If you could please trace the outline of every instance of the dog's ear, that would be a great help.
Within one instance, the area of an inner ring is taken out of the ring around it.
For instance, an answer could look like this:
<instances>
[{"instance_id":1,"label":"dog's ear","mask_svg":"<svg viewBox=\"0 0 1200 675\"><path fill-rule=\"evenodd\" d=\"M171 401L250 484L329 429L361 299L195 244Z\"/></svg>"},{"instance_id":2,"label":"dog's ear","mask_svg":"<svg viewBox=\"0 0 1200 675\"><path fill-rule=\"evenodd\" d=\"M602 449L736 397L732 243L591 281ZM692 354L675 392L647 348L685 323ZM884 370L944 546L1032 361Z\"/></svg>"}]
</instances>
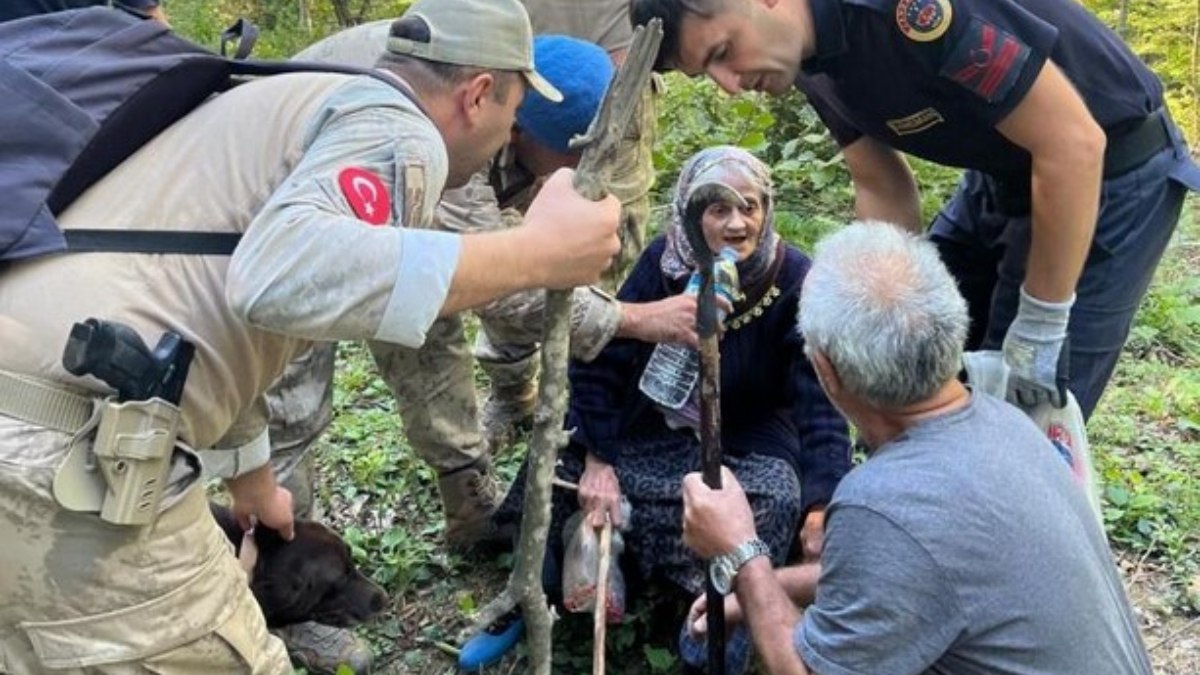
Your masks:
<instances>
[{"instance_id":1,"label":"dog's ear","mask_svg":"<svg viewBox=\"0 0 1200 675\"><path fill-rule=\"evenodd\" d=\"M325 578L326 571L320 568L319 556L308 555L302 539L285 542L274 532L265 529L261 534L256 527L255 540L260 549L252 578L251 589L257 599L269 626L276 627L315 619L314 610L329 582Z\"/></svg>"},{"instance_id":2,"label":"dog's ear","mask_svg":"<svg viewBox=\"0 0 1200 675\"><path fill-rule=\"evenodd\" d=\"M259 549L258 559L254 573L252 589L270 625L274 626L319 619L321 614L320 605L331 589L337 586L350 569L344 542L327 528L310 521L296 520L296 535L292 541L284 541L277 531L260 526L255 528L255 541Z\"/></svg>"}]
</instances>

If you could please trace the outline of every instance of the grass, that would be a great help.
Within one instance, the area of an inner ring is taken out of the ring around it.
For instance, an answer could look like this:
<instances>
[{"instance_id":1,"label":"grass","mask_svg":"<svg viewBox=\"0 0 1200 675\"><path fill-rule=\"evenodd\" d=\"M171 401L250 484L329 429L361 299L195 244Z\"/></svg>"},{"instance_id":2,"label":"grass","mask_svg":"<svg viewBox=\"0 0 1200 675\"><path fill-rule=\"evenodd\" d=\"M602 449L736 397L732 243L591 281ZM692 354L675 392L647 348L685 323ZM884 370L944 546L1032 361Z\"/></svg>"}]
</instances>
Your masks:
<instances>
[{"instance_id":1,"label":"grass","mask_svg":"<svg viewBox=\"0 0 1200 675\"><path fill-rule=\"evenodd\" d=\"M1200 280L1194 276L1200 257L1200 228L1190 208L1138 315L1123 358L1088 430L1104 487L1104 517L1110 538L1117 546L1165 562L1170 578L1169 602L1182 611L1200 612L1200 467Z\"/></svg>"}]
</instances>

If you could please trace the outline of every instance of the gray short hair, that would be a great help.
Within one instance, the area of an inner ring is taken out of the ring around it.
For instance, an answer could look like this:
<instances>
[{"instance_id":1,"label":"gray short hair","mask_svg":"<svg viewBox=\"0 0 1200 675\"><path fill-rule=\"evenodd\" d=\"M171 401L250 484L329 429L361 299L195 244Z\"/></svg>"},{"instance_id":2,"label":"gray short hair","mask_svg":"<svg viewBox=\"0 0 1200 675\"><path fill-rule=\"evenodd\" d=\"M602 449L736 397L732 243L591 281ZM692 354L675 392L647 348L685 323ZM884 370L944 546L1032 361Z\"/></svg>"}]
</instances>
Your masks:
<instances>
[{"instance_id":1,"label":"gray short hair","mask_svg":"<svg viewBox=\"0 0 1200 675\"><path fill-rule=\"evenodd\" d=\"M806 340L806 349L817 349L827 357L848 392L886 410L903 407L928 399L958 373L969 322L966 304L932 243L888 223L858 221L828 236L817 244L813 264L804 285L799 308L799 327Z\"/></svg>"}]
</instances>

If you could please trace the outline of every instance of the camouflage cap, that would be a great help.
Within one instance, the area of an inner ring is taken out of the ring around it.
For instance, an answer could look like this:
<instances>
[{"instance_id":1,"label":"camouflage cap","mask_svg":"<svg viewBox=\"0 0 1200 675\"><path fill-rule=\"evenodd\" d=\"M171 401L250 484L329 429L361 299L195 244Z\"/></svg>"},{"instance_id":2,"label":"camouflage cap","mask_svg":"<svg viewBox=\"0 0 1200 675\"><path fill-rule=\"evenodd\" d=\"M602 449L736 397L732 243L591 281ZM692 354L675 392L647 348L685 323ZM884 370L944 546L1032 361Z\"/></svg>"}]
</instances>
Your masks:
<instances>
[{"instance_id":1,"label":"camouflage cap","mask_svg":"<svg viewBox=\"0 0 1200 675\"><path fill-rule=\"evenodd\" d=\"M388 37L387 51L442 63L521 72L534 90L551 101L562 101L562 94L535 70L532 52L532 28L524 6L517 0L416 0L404 15L422 18L430 29L429 42L417 42L406 38Z\"/></svg>"}]
</instances>

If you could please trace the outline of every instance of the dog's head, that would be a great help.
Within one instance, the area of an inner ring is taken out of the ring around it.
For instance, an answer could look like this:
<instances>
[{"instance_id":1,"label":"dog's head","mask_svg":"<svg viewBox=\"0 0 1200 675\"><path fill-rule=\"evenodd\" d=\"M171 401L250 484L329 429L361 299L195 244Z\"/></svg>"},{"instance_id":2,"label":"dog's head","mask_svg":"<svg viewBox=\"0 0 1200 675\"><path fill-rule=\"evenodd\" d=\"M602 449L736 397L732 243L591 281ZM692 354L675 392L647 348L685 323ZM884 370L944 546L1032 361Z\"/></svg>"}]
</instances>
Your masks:
<instances>
[{"instance_id":1,"label":"dog's head","mask_svg":"<svg viewBox=\"0 0 1200 675\"><path fill-rule=\"evenodd\" d=\"M317 522L297 519L295 523L295 536L292 541L284 541L276 531L260 526L254 529L254 540L259 550L251 577L250 587L264 614L268 626L274 627L309 621L340 627L350 627L365 621L383 609L387 602L386 592L355 567L348 546L333 530ZM227 523L233 519L226 511L227 519L218 516L218 520L236 547L241 545L240 529L233 523L232 530Z\"/></svg>"}]
</instances>

